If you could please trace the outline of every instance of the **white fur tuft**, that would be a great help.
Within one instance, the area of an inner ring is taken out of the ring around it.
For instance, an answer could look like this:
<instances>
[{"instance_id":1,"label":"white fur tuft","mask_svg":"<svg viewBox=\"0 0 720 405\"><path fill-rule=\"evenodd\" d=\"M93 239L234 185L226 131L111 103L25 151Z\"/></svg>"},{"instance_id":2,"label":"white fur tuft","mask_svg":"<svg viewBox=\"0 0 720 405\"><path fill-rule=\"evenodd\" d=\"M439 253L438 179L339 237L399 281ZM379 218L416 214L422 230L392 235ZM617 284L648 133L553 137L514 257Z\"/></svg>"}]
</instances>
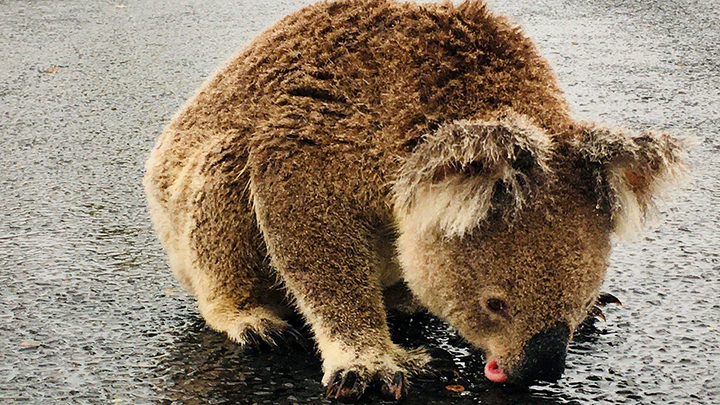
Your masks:
<instances>
[{"instance_id":1,"label":"white fur tuft","mask_svg":"<svg viewBox=\"0 0 720 405\"><path fill-rule=\"evenodd\" d=\"M634 135L630 131L620 128L604 128L597 124L590 124L580 149L586 159L602 167L606 173L593 176L600 181L605 181L607 184L596 184L599 191L600 200L609 206L615 235L623 239L632 239L642 234L646 225L655 222L658 215L657 200L667 196L667 191L670 187L679 185L688 177L687 150L692 142L661 131L648 131L640 135Z\"/></svg>"},{"instance_id":2,"label":"white fur tuft","mask_svg":"<svg viewBox=\"0 0 720 405\"><path fill-rule=\"evenodd\" d=\"M517 115L510 115L502 118L485 121L458 121L441 127L434 133L427 136L425 140L405 162L394 185L394 207L402 232L411 231L421 233L431 232L450 238L463 235L483 221L493 209L499 209L505 215L519 210L526 204L534 183L550 175L549 161L552 155L552 142L548 135L525 118ZM494 200L497 185L502 186L509 197L500 202Z\"/></svg>"}]
</instances>

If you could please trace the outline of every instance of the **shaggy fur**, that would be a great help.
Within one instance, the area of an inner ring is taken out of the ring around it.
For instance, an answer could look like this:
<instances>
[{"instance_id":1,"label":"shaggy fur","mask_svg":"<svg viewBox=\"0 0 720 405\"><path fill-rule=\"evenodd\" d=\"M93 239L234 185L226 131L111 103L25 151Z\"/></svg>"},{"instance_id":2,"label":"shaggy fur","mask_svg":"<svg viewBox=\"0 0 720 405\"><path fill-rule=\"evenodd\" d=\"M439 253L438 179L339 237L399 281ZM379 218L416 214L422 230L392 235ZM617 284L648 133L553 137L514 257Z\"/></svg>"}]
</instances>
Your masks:
<instances>
[{"instance_id":1,"label":"shaggy fur","mask_svg":"<svg viewBox=\"0 0 720 405\"><path fill-rule=\"evenodd\" d=\"M620 128L611 128L595 123L582 123L585 127L581 137L576 138L575 146L581 153L583 163L588 165L595 182L595 190L598 196L598 206L610 211L616 234L622 237L632 237L641 233L646 220L654 220L657 215L657 208L654 199L662 195L666 189L683 181L687 174L685 163L687 155L688 141L676 138L667 132L653 130L637 135L626 129Z\"/></svg>"},{"instance_id":2,"label":"shaggy fur","mask_svg":"<svg viewBox=\"0 0 720 405\"><path fill-rule=\"evenodd\" d=\"M395 214L401 223L411 223L420 233L437 228L449 238L464 235L485 219L491 210L503 210L505 216L519 212L538 189L536 184L552 174L548 164L552 158L553 146L550 137L524 117L512 116L484 121L473 121L461 120L446 124L424 138L425 142L403 163L394 184ZM501 191L507 194L505 201L498 201L496 197Z\"/></svg>"},{"instance_id":3,"label":"shaggy fur","mask_svg":"<svg viewBox=\"0 0 720 405\"><path fill-rule=\"evenodd\" d=\"M636 137L626 130L573 121L551 67L517 25L488 11L480 1L420 5L386 0L343 0L318 3L290 15L251 42L206 82L172 119L149 157L144 182L155 227L167 251L176 277L195 295L206 323L242 345L250 343L254 335L270 341L285 329L288 311L298 310L312 327L321 354L329 395L342 399L356 399L375 380L386 397L398 399L407 387L407 377L426 371L430 357L422 350L408 351L392 343L386 322L385 303L409 309L423 305L458 329L466 339L484 350L515 383L543 377L523 365L544 362L542 357L528 359L527 343L558 323L575 329L595 301L607 267L612 232L639 223L650 212L659 189L684 169L684 144L666 133L652 131ZM488 303L503 301L502 311Z\"/></svg>"}]
</instances>

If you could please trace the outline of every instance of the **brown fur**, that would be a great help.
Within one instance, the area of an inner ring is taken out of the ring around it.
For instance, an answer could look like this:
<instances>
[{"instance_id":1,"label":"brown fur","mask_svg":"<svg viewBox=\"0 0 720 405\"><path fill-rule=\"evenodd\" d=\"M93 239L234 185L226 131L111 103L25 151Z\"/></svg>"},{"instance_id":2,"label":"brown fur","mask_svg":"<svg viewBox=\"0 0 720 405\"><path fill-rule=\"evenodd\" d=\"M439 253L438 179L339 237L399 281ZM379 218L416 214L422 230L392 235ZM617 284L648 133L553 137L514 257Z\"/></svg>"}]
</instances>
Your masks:
<instances>
[{"instance_id":1,"label":"brown fur","mask_svg":"<svg viewBox=\"0 0 720 405\"><path fill-rule=\"evenodd\" d=\"M209 80L179 112L165 130L148 160L145 184L156 229L166 248L175 274L196 297L207 324L244 345L252 331L267 339L285 327L286 304L276 277L313 329L324 360L325 385L339 372L353 371L359 377L349 393L337 391L336 397L359 395L374 378L394 396L393 379L398 373L422 373L429 358L423 351L408 352L389 340L382 290L406 292L398 283L405 280L421 303L456 327L470 342L482 348L511 374L523 357L522 346L530 337L560 321L576 327L596 298L607 266L611 233L635 214L641 221L661 186L683 169L684 144L666 133L651 132L637 138L628 131L573 121L550 66L516 24L490 13L480 1L421 5L384 0L321 2L290 15L245 47ZM488 310L487 299L502 298L510 307L503 316Z\"/></svg>"}]
</instances>

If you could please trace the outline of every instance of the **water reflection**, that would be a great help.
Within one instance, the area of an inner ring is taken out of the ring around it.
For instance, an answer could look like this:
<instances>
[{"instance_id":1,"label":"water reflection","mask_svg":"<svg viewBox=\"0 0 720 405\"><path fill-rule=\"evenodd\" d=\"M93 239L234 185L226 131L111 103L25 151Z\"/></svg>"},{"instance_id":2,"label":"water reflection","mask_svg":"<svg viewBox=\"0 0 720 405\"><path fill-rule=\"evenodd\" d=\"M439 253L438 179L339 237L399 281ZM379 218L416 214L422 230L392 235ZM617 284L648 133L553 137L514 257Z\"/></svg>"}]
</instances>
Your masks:
<instances>
[{"instance_id":1,"label":"water reflection","mask_svg":"<svg viewBox=\"0 0 720 405\"><path fill-rule=\"evenodd\" d=\"M318 356L311 351L291 350L284 348L244 350L221 335L207 328L201 318L180 331L176 341L167 348L167 354L157 365L157 375L163 377L156 387L162 398L157 403L179 403L188 404L229 403L236 404L269 403L285 404L321 402L320 393L321 364Z\"/></svg>"},{"instance_id":2,"label":"water reflection","mask_svg":"<svg viewBox=\"0 0 720 405\"><path fill-rule=\"evenodd\" d=\"M333 402L323 398L320 380L322 376L319 356L312 351L298 348L267 348L243 350L220 334L207 328L201 318L177 330L176 340L167 346L155 369L157 398L156 403L163 404L266 404L312 404ZM568 398L557 384L548 384L522 390L512 390L491 384L484 379L482 355L473 350L446 325L434 317L423 315L408 317L391 315L390 320L394 341L406 347L426 346L443 348L452 354L462 372L461 376L444 375L439 377L415 379L405 403L415 404L477 404L505 405L514 404L540 405L582 403L578 399ZM379 397L371 390L361 403L378 403ZM456 392L445 387L454 385L463 387L464 391ZM311 338L306 328L299 325L306 338Z\"/></svg>"}]
</instances>

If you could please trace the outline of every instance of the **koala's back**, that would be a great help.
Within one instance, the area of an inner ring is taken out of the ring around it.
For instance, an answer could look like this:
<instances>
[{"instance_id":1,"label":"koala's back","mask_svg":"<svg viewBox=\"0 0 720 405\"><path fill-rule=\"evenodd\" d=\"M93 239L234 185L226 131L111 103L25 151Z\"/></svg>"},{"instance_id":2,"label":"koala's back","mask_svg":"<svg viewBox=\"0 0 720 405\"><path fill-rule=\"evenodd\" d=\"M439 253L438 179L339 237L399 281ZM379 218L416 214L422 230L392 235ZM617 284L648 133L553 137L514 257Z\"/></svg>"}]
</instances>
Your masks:
<instances>
[{"instance_id":1,"label":"koala's back","mask_svg":"<svg viewBox=\"0 0 720 405\"><path fill-rule=\"evenodd\" d=\"M246 153L248 149L269 147L288 149L310 146L327 149L337 148L365 153L369 151L394 156L412 149L422 136L444 122L466 118L478 118L504 108L510 108L535 120L536 124L555 134L562 134L570 123L567 107L550 66L538 53L533 43L513 23L489 13L482 2L470 1L456 7L449 3L424 5L383 0L320 2L288 16L252 42L214 75L174 118L161 138L156 151L164 176L156 180L162 189L168 188L194 154L207 154L209 150L232 147L237 153Z\"/></svg>"}]
</instances>

